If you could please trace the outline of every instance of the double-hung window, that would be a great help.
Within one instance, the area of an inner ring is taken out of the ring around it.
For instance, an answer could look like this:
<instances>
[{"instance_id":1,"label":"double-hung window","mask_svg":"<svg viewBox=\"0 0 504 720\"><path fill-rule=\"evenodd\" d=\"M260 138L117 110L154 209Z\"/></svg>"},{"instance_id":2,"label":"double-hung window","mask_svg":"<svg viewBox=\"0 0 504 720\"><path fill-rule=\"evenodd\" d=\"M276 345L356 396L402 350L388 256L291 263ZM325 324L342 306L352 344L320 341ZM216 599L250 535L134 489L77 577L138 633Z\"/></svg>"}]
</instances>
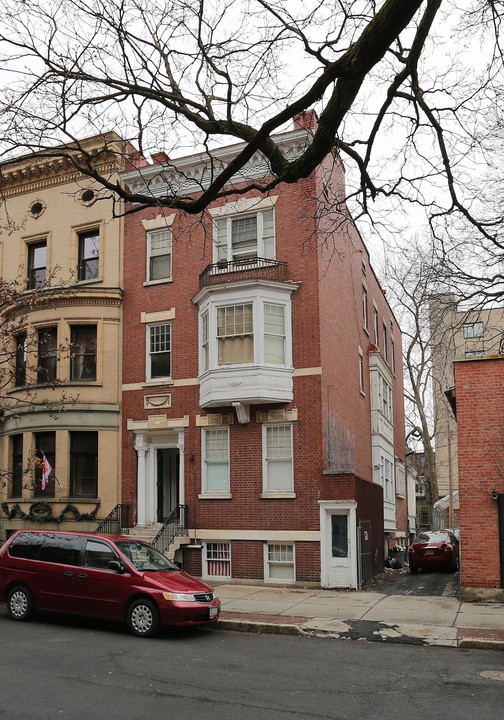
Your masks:
<instances>
[{"instance_id":1,"label":"double-hung window","mask_svg":"<svg viewBox=\"0 0 504 720\"><path fill-rule=\"evenodd\" d=\"M250 363L254 362L254 343L253 308L252 303L248 304L218 307L217 313L218 365L224 365Z\"/></svg>"},{"instance_id":2,"label":"double-hung window","mask_svg":"<svg viewBox=\"0 0 504 720\"><path fill-rule=\"evenodd\" d=\"M78 279L81 281L95 279L99 277L99 251L100 239L98 230L92 230L78 233L79 252L78 269Z\"/></svg>"},{"instance_id":3,"label":"double-hung window","mask_svg":"<svg viewBox=\"0 0 504 720\"><path fill-rule=\"evenodd\" d=\"M380 459L380 481L384 491L384 499L390 502L394 502L394 484L393 475L394 467L392 462L387 458L382 455Z\"/></svg>"},{"instance_id":4,"label":"double-hung window","mask_svg":"<svg viewBox=\"0 0 504 720\"><path fill-rule=\"evenodd\" d=\"M275 242L274 209L270 208L266 210L244 215L227 217L215 220L214 262L228 262L260 257L273 260L275 256Z\"/></svg>"},{"instance_id":5,"label":"double-hung window","mask_svg":"<svg viewBox=\"0 0 504 720\"><path fill-rule=\"evenodd\" d=\"M96 380L97 333L97 329L96 325L76 325L71 328L71 349L70 372L71 380L93 381Z\"/></svg>"},{"instance_id":6,"label":"double-hung window","mask_svg":"<svg viewBox=\"0 0 504 720\"><path fill-rule=\"evenodd\" d=\"M49 327L38 330L38 349L37 380L38 383L48 383L56 381L57 355L57 327Z\"/></svg>"},{"instance_id":7,"label":"double-hung window","mask_svg":"<svg viewBox=\"0 0 504 720\"><path fill-rule=\"evenodd\" d=\"M265 493L288 492L293 492L293 458L292 425L287 424L283 425L263 425L263 489Z\"/></svg>"},{"instance_id":8,"label":"double-hung window","mask_svg":"<svg viewBox=\"0 0 504 720\"><path fill-rule=\"evenodd\" d=\"M265 580L270 582L295 583L295 560L294 545L290 544L266 544L266 558Z\"/></svg>"},{"instance_id":9,"label":"double-hung window","mask_svg":"<svg viewBox=\"0 0 504 720\"><path fill-rule=\"evenodd\" d=\"M285 318L285 306L268 303L264 303L264 362L279 365L285 365L285 345L286 341Z\"/></svg>"},{"instance_id":10,"label":"double-hung window","mask_svg":"<svg viewBox=\"0 0 504 720\"><path fill-rule=\"evenodd\" d=\"M73 497L92 498L96 498L98 491L98 432L70 432L70 481L71 493Z\"/></svg>"},{"instance_id":11,"label":"double-hung window","mask_svg":"<svg viewBox=\"0 0 504 720\"><path fill-rule=\"evenodd\" d=\"M207 542L205 548L205 561L206 569L205 577L215 579L229 579L231 576L231 544L224 542Z\"/></svg>"},{"instance_id":12,"label":"double-hung window","mask_svg":"<svg viewBox=\"0 0 504 720\"><path fill-rule=\"evenodd\" d=\"M171 228L163 228L161 229L153 230L147 233L147 254L148 258L147 277L148 282L168 280L172 279L172 233Z\"/></svg>"},{"instance_id":13,"label":"double-hung window","mask_svg":"<svg viewBox=\"0 0 504 720\"><path fill-rule=\"evenodd\" d=\"M47 254L47 245L46 241L39 242L28 245L28 289L39 289L45 286L46 280Z\"/></svg>"},{"instance_id":14,"label":"double-hung window","mask_svg":"<svg viewBox=\"0 0 504 720\"><path fill-rule=\"evenodd\" d=\"M159 324L147 326L147 380L153 380L171 377L171 323Z\"/></svg>"},{"instance_id":15,"label":"double-hung window","mask_svg":"<svg viewBox=\"0 0 504 720\"><path fill-rule=\"evenodd\" d=\"M230 487L229 440L229 432L227 427L221 428L203 429L202 445L203 471L203 493L230 493Z\"/></svg>"},{"instance_id":16,"label":"double-hung window","mask_svg":"<svg viewBox=\"0 0 504 720\"><path fill-rule=\"evenodd\" d=\"M392 389L381 373L378 373L378 409L391 423L393 418L393 406Z\"/></svg>"},{"instance_id":17,"label":"double-hung window","mask_svg":"<svg viewBox=\"0 0 504 720\"><path fill-rule=\"evenodd\" d=\"M484 326L483 322L479 321L480 322L468 323L464 324L463 329L464 338L467 339L478 338L483 337L484 333Z\"/></svg>"},{"instance_id":18,"label":"double-hung window","mask_svg":"<svg viewBox=\"0 0 504 720\"><path fill-rule=\"evenodd\" d=\"M25 385L26 381L27 348L27 336L26 331L15 335L15 386L19 387Z\"/></svg>"}]
</instances>

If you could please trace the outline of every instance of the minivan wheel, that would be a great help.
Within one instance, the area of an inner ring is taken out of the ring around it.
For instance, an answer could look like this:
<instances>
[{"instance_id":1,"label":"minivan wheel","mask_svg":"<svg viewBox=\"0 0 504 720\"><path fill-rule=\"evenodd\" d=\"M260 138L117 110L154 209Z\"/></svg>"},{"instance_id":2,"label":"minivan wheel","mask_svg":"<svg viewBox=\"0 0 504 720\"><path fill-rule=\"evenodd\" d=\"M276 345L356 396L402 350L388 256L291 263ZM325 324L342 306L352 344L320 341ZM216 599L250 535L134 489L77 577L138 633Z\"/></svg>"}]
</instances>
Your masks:
<instances>
[{"instance_id":1,"label":"minivan wheel","mask_svg":"<svg viewBox=\"0 0 504 720\"><path fill-rule=\"evenodd\" d=\"M9 593L7 599L7 608L10 618L17 621L25 621L30 619L34 613L34 604L31 592L24 586L15 586Z\"/></svg>"},{"instance_id":2,"label":"minivan wheel","mask_svg":"<svg viewBox=\"0 0 504 720\"><path fill-rule=\"evenodd\" d=\"M150 637L158 633L160 624L158 609L154 602L148 599L137 599L128 608L126 620L131 633L137 636L144 637Z\"/></svg>"}]
</instances>

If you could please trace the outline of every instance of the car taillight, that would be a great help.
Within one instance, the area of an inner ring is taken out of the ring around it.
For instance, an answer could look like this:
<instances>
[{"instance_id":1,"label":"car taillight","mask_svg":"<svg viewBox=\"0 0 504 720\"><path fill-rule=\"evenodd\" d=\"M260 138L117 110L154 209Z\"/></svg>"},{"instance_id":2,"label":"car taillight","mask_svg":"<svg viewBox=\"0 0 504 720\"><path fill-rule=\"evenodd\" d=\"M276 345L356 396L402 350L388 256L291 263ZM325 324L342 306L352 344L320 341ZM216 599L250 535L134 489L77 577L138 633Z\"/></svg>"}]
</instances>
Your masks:
<instances>
[{"instance_id":1,"label":"car taillight","mask_svg":"<svg viewBox=\"0 0 504 720\"><path fill-rule=\"evenodd\" d=\"M443 550L447 552L451 551L452 550L451 546L445 544L443 547Z\"/></svg>"}]
</instances>

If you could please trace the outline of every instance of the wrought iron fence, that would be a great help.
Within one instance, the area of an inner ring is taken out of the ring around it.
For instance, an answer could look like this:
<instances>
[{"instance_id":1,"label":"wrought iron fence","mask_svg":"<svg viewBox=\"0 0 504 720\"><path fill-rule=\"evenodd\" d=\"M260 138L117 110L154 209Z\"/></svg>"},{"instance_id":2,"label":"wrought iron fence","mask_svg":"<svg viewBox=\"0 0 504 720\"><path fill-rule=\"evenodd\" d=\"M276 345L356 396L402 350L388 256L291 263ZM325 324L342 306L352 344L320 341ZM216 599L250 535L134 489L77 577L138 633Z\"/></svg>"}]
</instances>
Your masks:
<instances>
[{"instance_id":1,"label":"wrought iron fence","mask_svg":"<svg viewBox=\"0 0 504 720\"><path fill-rule=\"evenodd\" d=\"M187 505L178 505L169 516L153 540L152 543L157 549L164 553L168 550L173 541L176 536L184 536L187 532Z\"/></svg>"},{"instance_id":2,"label":"wrought iron fence","mask_svg":"<svg viewBox=\"0 0 504 720\"><path fill-rule=\"evenodd\" d=\"M287 281L288 265L286 261L278 261L270 259L257 257L227 262L221 262L209 265L205 269L199 276L199 282L200 288L216 284L227 283L247 279L262 279L278 281Z\"/></svg>"}]
</instances>

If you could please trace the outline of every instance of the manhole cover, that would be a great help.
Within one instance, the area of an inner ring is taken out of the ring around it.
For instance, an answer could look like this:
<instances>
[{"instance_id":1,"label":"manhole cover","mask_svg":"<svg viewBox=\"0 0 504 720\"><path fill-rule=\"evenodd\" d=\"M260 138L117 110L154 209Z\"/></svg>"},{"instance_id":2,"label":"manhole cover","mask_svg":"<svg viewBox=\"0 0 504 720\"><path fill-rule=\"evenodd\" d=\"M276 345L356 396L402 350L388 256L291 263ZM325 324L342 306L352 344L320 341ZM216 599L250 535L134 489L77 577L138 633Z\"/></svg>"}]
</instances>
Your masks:
<instances>
[{"instance_id":1,"label":"manhole cover","mask_svg":"<svg viewBox=\"0 0 504 720\"><path fill-rule=\"evenodd\" d=\"M490 679L504 681L504 672L502 671L496 671L490 670L488 671L482 671L478 673L481 676Z\"/></svg>"}]
</instances>

